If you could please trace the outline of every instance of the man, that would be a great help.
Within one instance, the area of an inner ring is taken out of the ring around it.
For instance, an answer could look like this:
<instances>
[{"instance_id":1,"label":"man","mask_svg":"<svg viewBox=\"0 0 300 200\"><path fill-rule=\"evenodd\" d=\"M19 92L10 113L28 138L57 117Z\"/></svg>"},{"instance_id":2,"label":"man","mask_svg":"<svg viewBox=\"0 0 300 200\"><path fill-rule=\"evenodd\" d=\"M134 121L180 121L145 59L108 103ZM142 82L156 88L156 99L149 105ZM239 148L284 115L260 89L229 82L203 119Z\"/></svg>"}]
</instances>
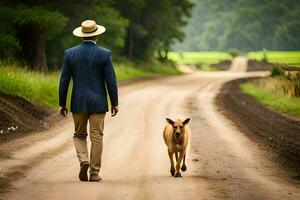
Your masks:
<instances>
[{"instance_id":1,"label":"man","mask_svg":"<svg viewBox=\"0 0 300 200\"><path fill-rule=\"evenodd\" d=\"M74 29L73 34L84 39L82 43L65 51L63 64L59 87L59 98L60 114L66 117L68 112L66 106L66 99L70 80L72 77L73 83L73 87L71 101L71 111L73 115L75 130L73 138L75 147L80 164L79 180L84 181L88 181L88 177L87 172L89 167L90 176L89 181L100 181L101 177L98 175L101 167L101 159L103 144L103 133L105 113L108 111L107 92L108 91L111 103L111 116L115 116L118 112L118 98L117 83L111 56L110 51L97 45L96 42L99 35L105 32L105 27L96 24L96 22L91 20L82 21L81 27ZM88 152L86 139L87 135L87 124L88 120L90 127L90 138L91 142L90 159L89 163Z\"/></svg>"}]
</instances>

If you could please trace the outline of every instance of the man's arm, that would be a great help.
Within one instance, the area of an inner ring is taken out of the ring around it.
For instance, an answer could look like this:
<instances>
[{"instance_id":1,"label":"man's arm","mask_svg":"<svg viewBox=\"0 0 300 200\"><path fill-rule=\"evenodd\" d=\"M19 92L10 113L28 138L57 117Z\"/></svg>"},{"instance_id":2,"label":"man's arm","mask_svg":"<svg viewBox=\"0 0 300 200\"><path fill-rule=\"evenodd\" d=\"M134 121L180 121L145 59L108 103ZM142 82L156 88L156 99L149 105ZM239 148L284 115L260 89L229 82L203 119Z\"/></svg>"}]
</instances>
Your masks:
<instances>
[{"instance_id":1,"label":"man's arm","mask_svg":"<svg viewBox=\"0 0 300 200\"><path fill-rule=\"evenodd\" d=\"M105 62L104 71L104 75L105 81L109 95L111 103L112 109L111 107L111 112L112 116L115 116L117 114L118 110L118 93L117 82L115 72L113 67L111 54L109 52L109 55Z\"/></svg>"},{"instance_id":2,"label":"man's arm","mask_svg":"<svg viewBox=\"0 0 300 200\"><path fill-rule=\"evenodd\" d=\"M59 98L60 114L63 114L61 115L65 116L67 115L66 102L67 95L68 93L68 89L71 77L71 69L68 61L67 58L66 52L65 51L63 62L62 71L60 79L59 88Z\"/></svg>"}]
</instances>

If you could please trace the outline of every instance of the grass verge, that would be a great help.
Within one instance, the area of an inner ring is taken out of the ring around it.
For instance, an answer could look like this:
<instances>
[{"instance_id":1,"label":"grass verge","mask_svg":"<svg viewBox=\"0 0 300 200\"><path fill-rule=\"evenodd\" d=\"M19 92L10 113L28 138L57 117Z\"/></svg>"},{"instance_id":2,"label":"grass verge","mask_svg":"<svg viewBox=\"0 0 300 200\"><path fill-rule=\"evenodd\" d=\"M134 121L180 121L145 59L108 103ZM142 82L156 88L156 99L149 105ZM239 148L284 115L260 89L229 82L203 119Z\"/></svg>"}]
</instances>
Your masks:
<instances>
[{"instance_id":1,"label":"grass verge","mask_svg":"<svg viewBox=\"0 0 300 200\"><path fill-rule=\"evenodd\" d=\"M28 70L15 65L9 64L11 65L0 63L0 91L5 93L22 97L30 101L35 102L53 109L57 109L58 105L58 87L59 83L60 71L57 71L45 74ZM138 77L144 77L157 74L170 75L176 75L181 73L177 69L167 64L164 65L160 63L140 63L136 64L128 61L124 63L115 63L115 69L118 80L127 80ZM70 102L70 98L68 96L68 102ZM144 67L135 67L138 65ZM69 93L71 91L69 88Z\"/></svg>"},{"instance_id":2,"label":"grass verge","mask_svg":"<svg viewBox=\"0 0 300 200\"><path fill-rule=\"evenodd\" d=\"M196 65L197 69L201 71L210 72L212 72L219 71L219 70L215 68L210 66L210 65L205 64L203 65Z\"/></svg>"},{"instance_id":3,"label":"grass verge","mask_svg":"<svg viewBox=\"0 0 300 200\"><path fill-rule=\"evenodd\" d=\"M164 64L157 61L157 62L151 61L153 62L146 63L142 62L136 63L130 62L132 61L123 61L115 64L115 69L118 81L133 79L132 78L140 77L144 77L157 74L164 75L177 75L181 74L177 69L169 64ZM140 67L135 67L138 66Z\"/></svg>"},{"instance_id":4,"label":"grass verge","mask_svg":"<svg viewBox=\"0 0 300 200\"><path fill-rule=\"evenodd\" d=\"M51 108L57 107L58 97L58 82L59 72L53 72L46 75L41 73L34 72L21 68L20 68L15 65L0 65L0 91L4 93L15 95L22 97L28 100L36 102Z\"/></svg>"},{"instance_id":5,"label":"grass verge","mask_svg":"<svg viewBox=\"0 0 300 200\"><path fill-rule=\"evenodd\" d=\"M280 85L284 81L282 78L274 77L268 77L264 78L260 78L246 82L246 83L240 85L241 90L245 93L254 97L260 102L265 105L281 112L287 113L296 116L300 116L300 98L298 97L292 97L285 94L283 90L276 86Z\"/></svg>"}]
</instances>

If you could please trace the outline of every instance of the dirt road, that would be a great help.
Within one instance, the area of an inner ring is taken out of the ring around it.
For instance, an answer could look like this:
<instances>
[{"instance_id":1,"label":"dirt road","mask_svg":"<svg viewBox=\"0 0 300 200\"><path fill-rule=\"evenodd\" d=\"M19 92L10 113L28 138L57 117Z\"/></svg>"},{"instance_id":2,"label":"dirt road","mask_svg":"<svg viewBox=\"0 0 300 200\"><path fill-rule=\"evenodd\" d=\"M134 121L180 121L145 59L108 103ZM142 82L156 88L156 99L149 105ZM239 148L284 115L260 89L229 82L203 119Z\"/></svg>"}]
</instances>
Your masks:
<instances>
[{"instance_id":1,"label":"dirt road","mask_svg":"<svg viewBox=\"0 0 300 200\"><path fill-rule=\"evenodd\" d=\"M238 56L240 57L235 57L232 61L232 63L230 67L229 71L234 72L245 72L247 71L247 67L248 59L246 57Z\"/></svg>"},{"instance_id":2,"label":"dirt road","mask_svg":"<svg viewBox=\"0 0 300 200\"><path fill-rule=\"evenodd\" d=\"M77 177L79 166L71 138L73 127L71 116L47 136L38 136L34 139L26 138L15 143L19 147L13 147L14 143L0 147L7 150L13 148L17 152L0 161L1 177L11 181L11 187L8 192L0 194L0 199L10 200L14 199L31 200L38 199L47 200L62 199L67 200L96 199L115 200L124 199L173 199L285 199L300 199L299 183L290 181L287 173L278 168L275 163L268 159L268 153L262 150L219 113L213 102L214 97L223 83L234 78L255 75L251 74L232 72L201 72L188 75L148 81L122 87L120 91L120 112L117 117L111 118L107 114L105 129L102 175L103 181L99 183L80 182ZM169 173L169 161L166 149L162 136L162 131L165 124L165 117L176 118L192 117L191 126L192 136L187 159L187 172L183 173L183 178L172 178ZM32 141L30 147L26 147L26 141ZM18 178L14 182L7 175Z\"/></svg>"}]
</instances>

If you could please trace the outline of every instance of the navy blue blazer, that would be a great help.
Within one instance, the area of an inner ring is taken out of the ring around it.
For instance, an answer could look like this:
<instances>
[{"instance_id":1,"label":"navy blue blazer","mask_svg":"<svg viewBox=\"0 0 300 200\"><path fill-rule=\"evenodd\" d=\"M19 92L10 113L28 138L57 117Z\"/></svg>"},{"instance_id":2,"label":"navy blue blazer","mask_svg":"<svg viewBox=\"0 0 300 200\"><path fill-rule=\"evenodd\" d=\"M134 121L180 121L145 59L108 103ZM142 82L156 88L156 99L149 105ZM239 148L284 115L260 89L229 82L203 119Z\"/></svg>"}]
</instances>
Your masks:
<instances>
[{"instance_id":1,"label":"navy blue blazer","mask_svg":"<svg viewBox=\"0 0 300 200\"><path fill-rule=\"evenodd\" d=\"M116 75L113 66L110 50L101 47L90 41L85 41L80 44L65 51L59 86L59 106L66 106L66 98L71 77L73 81L73 87L71 99L71 112L108 112L107 90L113 107L118 105L118 93Z\"/></svg>"}]
</instances>

